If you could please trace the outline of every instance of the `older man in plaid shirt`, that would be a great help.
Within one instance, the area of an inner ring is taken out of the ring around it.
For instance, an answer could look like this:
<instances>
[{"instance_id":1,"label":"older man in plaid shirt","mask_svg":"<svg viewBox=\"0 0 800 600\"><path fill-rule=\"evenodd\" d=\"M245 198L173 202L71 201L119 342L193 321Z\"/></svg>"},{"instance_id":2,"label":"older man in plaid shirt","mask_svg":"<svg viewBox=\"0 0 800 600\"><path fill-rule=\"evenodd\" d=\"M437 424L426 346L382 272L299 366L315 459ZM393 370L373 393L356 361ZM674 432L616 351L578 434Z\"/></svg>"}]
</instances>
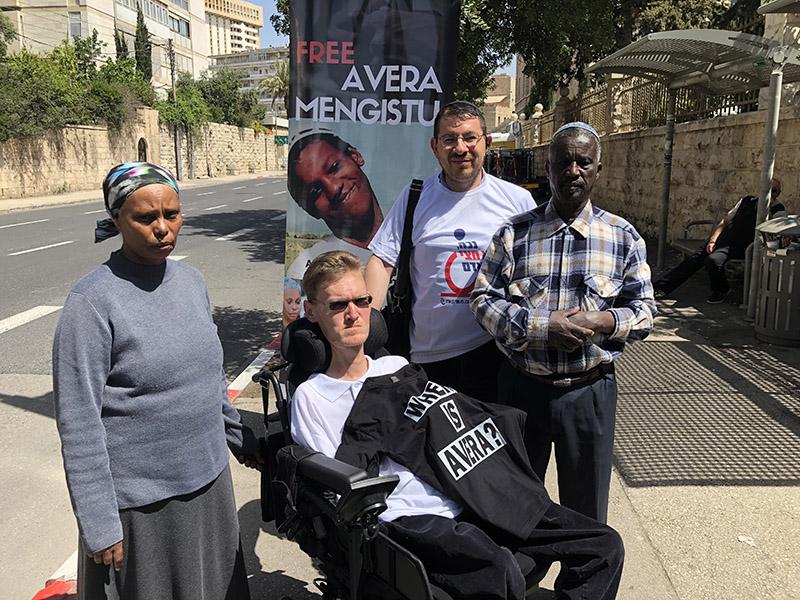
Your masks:
<instances>
[{"instance_id":1,"label":"older man in plaid shirt","mask_svg":"<svg viewBox=\"0 0 800 600\"><path fill-rule=\"evenodd\" d=\"M602 167L600 139L594 128L580 121L562 126L551 139L547 169L552 196L549 202L513 218L499 229L489 246L471 296L471 308L481 326L491 334L507 359L498 376L498 399L527 411L526 443L534 470L543 480L553 444L555 446L561 504L605 523L606 519L613 448L617 388L613 360L620 355L626 342L645 338L651 330L656 309L644 241L630 223L591 204L590 193Z\"/></svg>"}]
</instances>

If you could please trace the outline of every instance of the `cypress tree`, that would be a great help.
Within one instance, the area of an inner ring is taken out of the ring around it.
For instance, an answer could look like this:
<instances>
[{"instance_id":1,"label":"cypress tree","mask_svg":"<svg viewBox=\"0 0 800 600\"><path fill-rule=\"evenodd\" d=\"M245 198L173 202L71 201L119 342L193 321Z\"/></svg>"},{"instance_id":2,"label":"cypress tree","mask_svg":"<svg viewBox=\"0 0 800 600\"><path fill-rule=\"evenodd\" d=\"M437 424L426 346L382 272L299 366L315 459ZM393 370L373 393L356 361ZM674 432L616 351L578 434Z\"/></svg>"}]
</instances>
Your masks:
<instances>
[{"instance_id":1,"label":"cypress tree","mask_svg":"<svg viewBox=\"0 0 800 600\"><path fill-rule=\"evenodd\" d=\"M123 32L119 30L115 26L114 33L114 37L116 54L116 58L119 59L127 58L129 53L127 43Z\"/></svg>"},{"instance_id":2,"label":"cypress tree","mask_svg":"<svg viewBox=\"0 0 800 600\"><path fill-rule=\"evenodd\" d=\"M144 17L140 5L137 9L137 22L134 45L136 68L142 76L145 81L150 82L152 75L152 44L149 38L149 33L145 24Z\"/></svg>"}]
</instances>

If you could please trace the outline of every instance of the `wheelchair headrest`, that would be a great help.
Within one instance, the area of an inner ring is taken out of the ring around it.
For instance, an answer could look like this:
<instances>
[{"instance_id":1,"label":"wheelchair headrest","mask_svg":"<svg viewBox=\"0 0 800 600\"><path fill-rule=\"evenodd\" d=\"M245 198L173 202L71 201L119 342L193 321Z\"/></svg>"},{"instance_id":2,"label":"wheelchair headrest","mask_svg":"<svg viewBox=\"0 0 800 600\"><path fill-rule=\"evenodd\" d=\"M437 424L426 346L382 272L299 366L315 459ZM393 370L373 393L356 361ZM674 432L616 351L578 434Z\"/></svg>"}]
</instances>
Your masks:
<instances>
[{"instance_id":1,"label":"wheelchair headrest","mask_svg":"<svg viewBox=\"0 0 800 600\"><path fill-rule=\"evenodd\" d=\"M306 373L324 372L329 368L331 357L331 349L319 326L304 317L289 324L283 333L281 343L281 353L284 359ZM370 315L370 327L369 334L365 343L365 353L373 357L384 353L383 348L388 340L388 329L381 313L373 308Z\"/></svg>"}]
</instances>

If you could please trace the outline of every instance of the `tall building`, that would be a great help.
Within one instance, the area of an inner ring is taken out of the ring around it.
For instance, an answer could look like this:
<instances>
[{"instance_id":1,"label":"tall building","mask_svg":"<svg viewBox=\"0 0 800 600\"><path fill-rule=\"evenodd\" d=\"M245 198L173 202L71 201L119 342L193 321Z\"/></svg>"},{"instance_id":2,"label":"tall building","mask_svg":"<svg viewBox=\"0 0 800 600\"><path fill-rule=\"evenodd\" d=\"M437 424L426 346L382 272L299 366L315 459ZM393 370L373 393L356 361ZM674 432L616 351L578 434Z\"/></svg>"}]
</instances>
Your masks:
<instances>
[{"instance_id":1,"label":"tall building","mask_svg":"<svg viewBox=\"0 0 800 600\"><path fill-rule=\"evenodd\" d=\"M0 9L12 22L19 36L9 49L11 53L23 48L39 53L48 52L68 38L92 36L92 30L97 30L99 41L104 45L102 59L115 56L114 28L123 33L131 57L133 55L137 13L137 5L141 7L152 42L153 84L157 91L163 92L170 87L171 77L167 40L172 39L174 45L176 70L197 77L208 68L208 36L206 28L204 0L36 0L35 4L25 0L0 0Z\"/></svg>"},{"instance_id":2,"label":"tall building","mask_svg":"<svg viewBox=\"0 0 800 600\"><path fill-rule=\"evenodd\" d=\"M258 49L260 45L260 30L263 25L264 19L262 7L243 0L205 0L205 8L210 40L210 54L219 55Z\"/></svg>"},{"instance_id":3,"label":"tall building","mask_svg":"<svg viewBox=\"0 0 800 600\"><path fill-rule=\"evenodd\" d=\"M222 55L210 56L212 63L209 69L213 72L225 68L235 70L242 75L241 91L255 91L259 99L259 103L266 105L268 114L286 117L286 109L283 98L275 98L274 108L272 95L260 89L260 83L265 79L275 74L277 65L282 60L289 61L289 48L285 46L264 48L255 50Z\"/></svg>"},{"instance_id":4,"label":"tall building","mask_svg":"<svg viewBox=\"0 0 800 600\"><path fill-rule=\"evenodd\" d=\"M534 79L524 74L525 62L521 56L517 53L516 58L516 72L515 93L516 97L515 106L516 113L523 113L529 101Z\"/></svg>"},{"instance_id":5,"label":"tall building","mask_svg":"<svg viewBox=\"0 0 800 600\"><path fill-rule=\"evenodd\" d=\"M507 74L497 74L493 76L494 88L489 90L489 94L485 100L482 109L488 130L493 131L504 121L510 117L515 105L514 98L514 90L511 76Z\"/></svg>"}]
</instances>

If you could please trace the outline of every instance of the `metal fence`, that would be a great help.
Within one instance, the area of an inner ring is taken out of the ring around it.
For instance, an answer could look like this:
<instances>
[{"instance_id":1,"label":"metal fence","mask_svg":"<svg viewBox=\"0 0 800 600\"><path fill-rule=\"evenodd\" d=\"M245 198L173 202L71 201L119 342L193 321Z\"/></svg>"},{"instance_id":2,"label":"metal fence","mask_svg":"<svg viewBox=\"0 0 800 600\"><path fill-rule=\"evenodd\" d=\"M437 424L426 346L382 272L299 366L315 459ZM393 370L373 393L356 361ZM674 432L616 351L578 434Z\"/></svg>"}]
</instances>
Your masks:
<instances>
[{"instance_id":1,"label":"metal fence","mask_svg":"<svg viewBox=\"0 0 800 600\"><path fill-rule=\"evenodd\" d=\"M666 123L668 91L664 84L642 78L632 77L612 82L616 89L609 91L607 83L603 82L594 88L583 93L578 98L567 102L561 118L564 122L578 120L589 123L602 134L614 133L661 126ZM697 89L678 89L676 99L676 123L686 122L754 111L758 109L759 90L725 95L712 95ZM540 121L540 141L548 140L559 123L555 123L557 110L553 109L544 113Z\"/></svg>"},{"instance_id":2,"label":"metal fence","mask_svg":"<svg viewBox=\"0 0 800 600\"><path fill-rule=\"evenodd\" d=\"M609 132L609 111L608 88L607 82L603 81L598 85L585 93L580 97L579 102L575 103L568 120L571 121L580 121L591 123L601 135Z\"/></svg>"}]
</instances>

